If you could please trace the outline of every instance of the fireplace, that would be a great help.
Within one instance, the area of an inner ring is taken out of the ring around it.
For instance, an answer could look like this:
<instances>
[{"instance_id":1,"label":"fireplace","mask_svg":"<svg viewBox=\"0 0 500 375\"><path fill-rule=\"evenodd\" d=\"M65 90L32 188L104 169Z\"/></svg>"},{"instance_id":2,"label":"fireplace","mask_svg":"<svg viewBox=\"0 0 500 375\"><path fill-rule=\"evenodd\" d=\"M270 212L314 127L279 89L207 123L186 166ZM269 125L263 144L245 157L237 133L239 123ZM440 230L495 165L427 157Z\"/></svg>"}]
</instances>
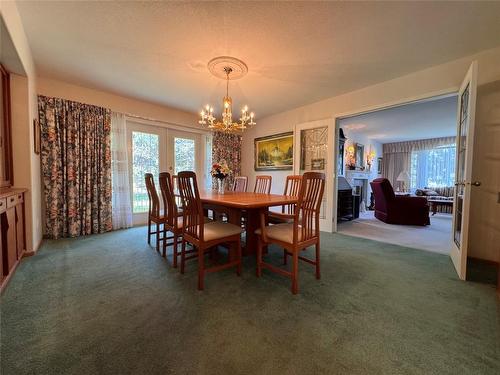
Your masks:
<instances>
[{"instance_id":1,"label":"fireplace","mask_svg":"<svg viewBox=\"0 0 500 375\"><path fill-rule=\"evenodd\" d=\"M364 202L364 206L368 207L369 204L368 199L368 183L370 175L370 172L362 171L350 170L346 170L346 179L353 189L353 196L359 196L359 203Z\"/></svg>"}]
</instances>

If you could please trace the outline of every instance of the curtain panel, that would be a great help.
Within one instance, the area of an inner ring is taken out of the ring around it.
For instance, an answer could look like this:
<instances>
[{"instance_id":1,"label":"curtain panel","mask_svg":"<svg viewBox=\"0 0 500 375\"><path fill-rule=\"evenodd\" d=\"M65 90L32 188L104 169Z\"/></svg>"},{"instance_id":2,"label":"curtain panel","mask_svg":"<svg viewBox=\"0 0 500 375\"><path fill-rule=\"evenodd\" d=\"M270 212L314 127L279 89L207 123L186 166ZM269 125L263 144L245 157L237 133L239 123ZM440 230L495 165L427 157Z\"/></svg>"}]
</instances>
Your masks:
<instances>
[{"instance_id":1,"label":"curtain panel","mask_svg":"<svg viewBox=\"0 0 500 375\"><path fill-rule=\"evenodd\" d=\"M454 136L450 137L445 137L428 139L416 140L412 141L398 142L383 144L383 153L399 153L426 150L432 149L451 144L455 144L455 137Z\"/></svg>"},{"instance_id":2,"label":"curtain panel","mask_svg":"<svg viewBox=\"0 0 500 375\"><path fill-rule=\"evenodd\" d=\"M111 113L108 109L57 98L38 96L39 119L41 128L41 158L45 203L45 235L50 238L72 237L109 231L112 227L111 192Z\"/></svg>"},{"instance_id":3,"label":"curtain panel","mask_svg":"<svg viewBox=\"0 0 500 375\"><path fill-rule=\"evenodd\" d=\"M213 132L212 145L212 163L219 163L226 162L232 172L233 173L226 178L228 187L232 186L235 176L240 176L241 172L241 157L242 137L236 134L221 132ZM216 179L212 180L213 188L216 188Z\"/></svg>"},{"instance_id":4,"label":"curtain panel","mask_svg":"<svg viewBox=\"0 0 500 375\"><path fill-rule=\"evenodd\" d=\"M112 160L111 164L112 174L112 222L114 230L132 227L133 221L132 214L129 173L129 163L127 146L126 119L124 114L112 112L111 121L111 152Z\"/></svg>"}]
</instances>

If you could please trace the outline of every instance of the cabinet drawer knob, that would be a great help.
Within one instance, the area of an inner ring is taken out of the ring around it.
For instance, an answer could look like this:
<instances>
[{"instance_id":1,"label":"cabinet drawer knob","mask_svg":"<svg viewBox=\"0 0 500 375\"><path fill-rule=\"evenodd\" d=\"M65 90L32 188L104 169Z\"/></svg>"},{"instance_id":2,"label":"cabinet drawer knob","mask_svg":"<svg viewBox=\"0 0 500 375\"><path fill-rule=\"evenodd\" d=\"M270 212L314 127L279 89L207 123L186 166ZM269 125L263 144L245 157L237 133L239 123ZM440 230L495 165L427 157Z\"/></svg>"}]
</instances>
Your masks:
<instances>
[{"instance_id":1,"label":"cabinet drawer knob","mask_svg":"<svg viewBox=\"0 0 500 375\"><path fill-rule=\"evenodd\" d=\"M10 202L14 202L15 198L10 198Z\"/></svg>"}]
</instances>

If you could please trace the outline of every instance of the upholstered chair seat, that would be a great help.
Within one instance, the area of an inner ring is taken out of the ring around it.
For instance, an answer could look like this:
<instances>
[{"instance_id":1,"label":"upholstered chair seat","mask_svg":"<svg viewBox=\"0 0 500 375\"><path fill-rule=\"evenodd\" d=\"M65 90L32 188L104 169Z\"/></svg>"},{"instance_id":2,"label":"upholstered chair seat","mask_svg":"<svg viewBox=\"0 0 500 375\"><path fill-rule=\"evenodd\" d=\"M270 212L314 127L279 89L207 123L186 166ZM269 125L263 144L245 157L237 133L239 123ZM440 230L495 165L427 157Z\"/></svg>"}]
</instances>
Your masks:
<instances>
[{"instance_id":1,"label":"upholstered chair seat","mask_svg":"<svg viewBox=\"0 0 500 375\"><path fill-rule=\"evenodd\" d=\"M289 223L282 223L265 227L265 231L267 238L291 244L293 244L293 235L294 227L293 223L287 224ZM298 242L302 242L302 232L300 224L298 227ZM257 229L255 233L259 235L263 234L261 229Z\"/></svg>"},{"instance_id":2,"label":"upholstered chair seat","mask_svg":"<svg viewBox=\"0 0 500 375\"><path fill-rule=\"evenodd\" d=\"M208 242L209 241L220 239L242 233L242 227L228 223L220 222L209 222L204 225L204 240Z\"/></svg>"}]
</instances>

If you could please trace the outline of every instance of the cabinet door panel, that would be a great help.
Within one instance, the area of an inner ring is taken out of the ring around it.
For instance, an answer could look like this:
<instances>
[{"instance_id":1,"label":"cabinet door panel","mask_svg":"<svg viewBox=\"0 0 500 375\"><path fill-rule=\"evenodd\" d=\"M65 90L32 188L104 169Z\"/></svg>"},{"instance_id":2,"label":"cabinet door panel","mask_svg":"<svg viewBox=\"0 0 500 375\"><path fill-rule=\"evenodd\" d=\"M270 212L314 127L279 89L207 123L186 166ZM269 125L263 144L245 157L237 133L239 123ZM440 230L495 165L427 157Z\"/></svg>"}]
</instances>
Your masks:
<instances>
[{"instance_id":1,"label":"cabinet door panel","mask_svg":"<svg viewBox=\"0 0 500 375\"><path fill-rule=\"evenodd\" d=\"M10 271L14 265L17 260L17 249L16 226L16 217L15 208L13 207L6 210L8 228L7 231L7 252L8 270Z\"/></svg>"},{"instance_id":2,"label":"cabinet door panel","mask_svg":"<svg viewBox=\"0 0 500 375\"><path fill-rule=\"evenodd\" d=\"M23 204L20 204L16 205L16 221L17 219L16 225L17 231L16 229L17 235L17 259L21 258L25 249L24 238L24 219Z\"/></svg>"}]
</instances>

